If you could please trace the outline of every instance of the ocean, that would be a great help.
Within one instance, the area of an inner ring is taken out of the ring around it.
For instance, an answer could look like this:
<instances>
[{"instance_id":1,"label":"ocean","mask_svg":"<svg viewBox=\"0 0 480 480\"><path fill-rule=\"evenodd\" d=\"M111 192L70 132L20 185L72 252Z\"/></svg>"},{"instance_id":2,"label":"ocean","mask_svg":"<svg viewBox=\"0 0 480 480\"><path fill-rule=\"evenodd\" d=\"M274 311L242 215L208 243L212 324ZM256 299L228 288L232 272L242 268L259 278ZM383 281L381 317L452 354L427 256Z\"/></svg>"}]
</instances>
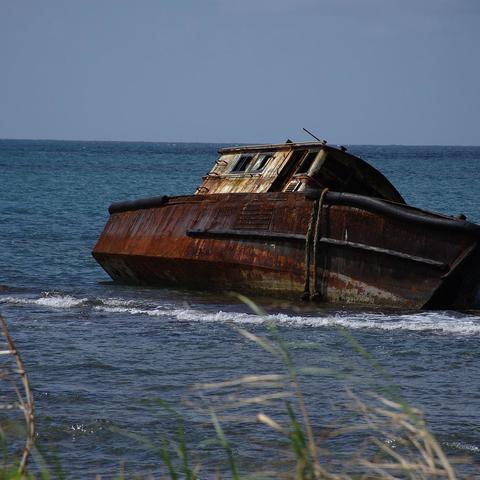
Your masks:
<instances>
[{"instance_id":1,"label":"ocean","mask_svg":"<svg viewBox=\"0 0 480 480\"><path fill-rule=\"evenodd\" d=\"M214 428L198 407L218 400L199 395L192 385L224 381L244 375L283 372L281 363L238 332L239 327L259 335L271 335L268 322L236 298L219 293L120 286L113 284L90 254L108 216L107 207L113 202L150 196L192 194L217 157L218 144L0 140L0 309L27 367L35 399L39 450L50 465L59 463L70 478L113 478L122 467L128 473L158 474L162 469L158 445L177 430L178 420L162 403L167 402L183 415L188 446L201 464L205 479L228 462L221 448L212 443ZM315 429L332 422L348 388L362 393L395 387L410 404L423 410L431 430L449 455L469 456L472 463L480 463L480 312L428 311L395 311L307 306L265 301L260 302L290 350L296 365L323 373L301 376L301 384ZM400 146L350 146L348 150L367 160L387 176L411 205L448 214L465 214L470 221L480 222L480 147ZM245 419L237 423L224 420L224 427L243 473L262 465L262 448L275 441L268 429ZM282 419L283 402L274 402L257 407ZM381 370L354 350L352 342L358 342L380 366ZM247 405L244 416L251 418L255 408ZM339 440L336 447L347 451L351 446ZM245 412L240 405L233 414Z\"/></svg>"}]
</instances>

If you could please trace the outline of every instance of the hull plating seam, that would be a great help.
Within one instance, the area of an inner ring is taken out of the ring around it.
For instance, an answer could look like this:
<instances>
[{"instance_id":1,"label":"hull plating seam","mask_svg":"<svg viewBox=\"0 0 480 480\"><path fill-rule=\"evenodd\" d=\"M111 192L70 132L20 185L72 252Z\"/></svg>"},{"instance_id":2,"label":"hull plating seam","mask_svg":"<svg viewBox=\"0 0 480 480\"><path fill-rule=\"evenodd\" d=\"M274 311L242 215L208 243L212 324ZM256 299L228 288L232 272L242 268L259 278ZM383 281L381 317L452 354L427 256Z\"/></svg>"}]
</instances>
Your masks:
<instances>
[{"instance_id":1,"label":"hull plating seam","mask_svg":"<svg viewBox=\"0 0 480 480\"><path fill-rule=\"evenodd\" d=\"M270 232L263 232L244 230L231 230L227 229L217 230L212 230L198 229L196 230L188 230L186 235L193 237L217 237L222 238L226 237L235 238L256 239L267 240L280 240L300 242L305 242L305 235Z\"/></svg>"},{"instance_id":2,"label":"hull plating seam","mask_svg":"<svg viewBox=\"0 0 480 480\"><path fill-rule=\"evenodd\" d=\"M441 270L446 270L449 268L447 264L434 260L425 258L387 249L380 248L358 243L344 241L322 237L320 243L331 245L344 247L363 250L387 255L419 263L437 268Z\"/></svg>"},{"instance_id":3,"label":"hull plating seam","mask_svg":"<svg viewBox=\"0 0 480 480\"><path fill-rule=\"evenodd\" d=\"M271 232L266 233L262 232L250 231L224 230L202 230L188 230L187 235L192 237L225 238L242 238L246 240L250 239L269 240L281 240L297 242L305 242L305 235L279 233ZM430 266L438 269L444 271L449 269L448 265L442 262L418 256L410 255L405 253L364 244L345 241L323 237L318 241L323 244L368 251L387 255Z\"/></svg>"}]
</instances>

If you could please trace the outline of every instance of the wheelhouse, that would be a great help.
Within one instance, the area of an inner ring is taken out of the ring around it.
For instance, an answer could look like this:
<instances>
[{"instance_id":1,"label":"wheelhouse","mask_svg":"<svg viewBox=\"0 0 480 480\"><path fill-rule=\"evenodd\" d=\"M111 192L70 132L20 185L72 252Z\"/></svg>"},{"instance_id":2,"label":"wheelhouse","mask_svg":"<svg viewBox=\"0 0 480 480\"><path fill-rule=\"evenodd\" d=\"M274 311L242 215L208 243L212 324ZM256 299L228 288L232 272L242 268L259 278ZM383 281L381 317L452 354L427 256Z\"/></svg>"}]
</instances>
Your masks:
<instances>
[{"instance_id":1,"label":"wheelhouse","mask_svg":"<svg viewBox=\"0 0 480 480\"><path fill-rule=\"evenodd\" d=\"M319 189L328 188L333 191L354 193L381 198L400 203L405 203L400 194L382 174L361 159L347 152L344 148L338 149L320 142L303 142L228 148L220 150L218 159L208 175L203 178L203 182L197 189L196 194L291 192L303 192L308 189Z\"/></svg>"}]
</instances>

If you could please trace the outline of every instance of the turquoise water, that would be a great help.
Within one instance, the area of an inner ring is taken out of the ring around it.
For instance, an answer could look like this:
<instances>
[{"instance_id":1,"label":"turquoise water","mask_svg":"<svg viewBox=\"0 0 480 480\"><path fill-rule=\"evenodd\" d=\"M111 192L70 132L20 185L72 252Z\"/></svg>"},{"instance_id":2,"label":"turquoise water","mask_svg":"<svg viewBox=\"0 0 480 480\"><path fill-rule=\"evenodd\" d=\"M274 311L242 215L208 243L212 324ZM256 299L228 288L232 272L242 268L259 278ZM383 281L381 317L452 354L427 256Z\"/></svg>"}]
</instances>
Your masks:
<instances>
[{"instance_id":1,"label":"turquoise water","mask_svg":"<svg viewBox=\"0 0 480 480\"><path fill-rule=\"evenodd\" d=\"M38 442L48 455L56 455L70 473L69 478L92 478L98 473L111 478L124 460L128 472L159 472L159 453L126 435L127 431L155 441L175 427L171 416L162 416L156 397L172 402L186 414L188 440L205 454L204 467L208 473L221 458L218 449L204 442L215 435L212 428L198 412L181 406L180 400L192 396L191 384L227 379L243 374L278 371L280 366L256 346L243 340L232 326L241 326L258 333L266 333L264 322L241 303L227 296L179 290L115 286L89 254L107 218L107 207L111 202L150 196L192 193L216 158L217 144L28 141L0 140L0 311L6 318L26 364L34 390L38 422ZM317 427L335 416L335 409L347 383L362 391L383 385L378 373L357 357L347 339L337 329L343 325L383 365L411 403L425 410L432 429L448 452L480 458L480 314L473 312L388 312L324 308L308 309L301 305L265 305L288 342L298 364L344 370L346 378L338 381L334 375L304 378L302 384ZM441 147L353 146L349 149L374 165L386 175L412 205L449 214L464 213L472 221L480 222L480 147ZM248 422L227 429L243 469L248 470L259 447L250 440L253 435L269 441L267 432ZM271 405L273 412L283 407Z\"/></svg>"}]
</instances>

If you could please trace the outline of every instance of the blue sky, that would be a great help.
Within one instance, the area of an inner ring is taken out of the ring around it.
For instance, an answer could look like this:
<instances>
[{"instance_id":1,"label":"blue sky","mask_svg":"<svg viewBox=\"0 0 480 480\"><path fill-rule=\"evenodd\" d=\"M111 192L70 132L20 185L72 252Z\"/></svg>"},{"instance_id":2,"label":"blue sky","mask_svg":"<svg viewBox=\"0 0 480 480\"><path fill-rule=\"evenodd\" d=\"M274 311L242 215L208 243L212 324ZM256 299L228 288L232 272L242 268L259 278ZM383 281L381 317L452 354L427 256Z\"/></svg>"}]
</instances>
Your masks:
<instances>
[{"instance_id":1,"label":"blue sky","mask_svg":"<svg viewBox=\"0 0 480 480\"><path fill-rule=\"evenodd\" d=\"M447 144L480 145L480 0L138 0L52 1L0 0L0 138L233 142L278 142L288 137L298 140L308 139L300 129L305 126L333 143L358 144Z\"/></svg>"}]
</instances>

